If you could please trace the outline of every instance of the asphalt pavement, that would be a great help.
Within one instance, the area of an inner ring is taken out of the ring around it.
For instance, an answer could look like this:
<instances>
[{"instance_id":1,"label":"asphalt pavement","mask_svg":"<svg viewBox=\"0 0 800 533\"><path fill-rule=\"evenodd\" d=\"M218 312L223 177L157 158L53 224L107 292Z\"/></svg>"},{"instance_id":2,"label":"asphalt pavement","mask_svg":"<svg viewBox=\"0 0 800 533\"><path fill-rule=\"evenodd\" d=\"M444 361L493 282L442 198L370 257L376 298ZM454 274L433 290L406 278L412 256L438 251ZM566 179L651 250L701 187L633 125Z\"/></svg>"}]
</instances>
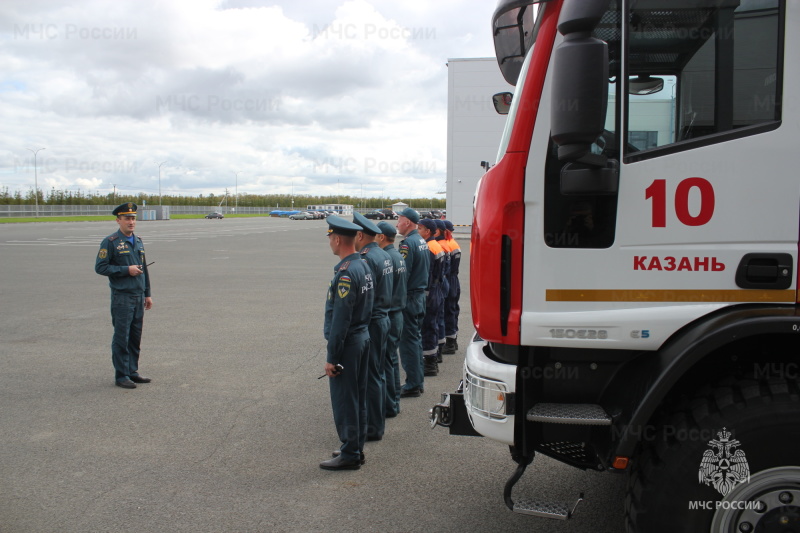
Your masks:
<instances>
[{"instance_id":1,"label":"asphalt pavement","mask_svg":"<svg viewBox=\"0 0 800 533\"><path fill-rule=\"evenodd\" d=\"M426 379L424 396L402 400L402 414L388 421L384 440L366 446L366 465L357 471L329 472L317 467L338 445L330 407L327 379L316 379L324 372L325 350L322 328L325 294L337 260L329 250L325 222L264 218L139 221L137 231L144 241L152 277L153 309L146 312L140 371L154 381L131 391L115 387L110 355L111 330L108 281L93 271L100 240L118 228L111 215L106 222L0 224L0 532L304 532L308 531L443 532L622 532L625 478L579 470L539 456L515 489L515 497L573 500L583 491L586 498L571 521L561 522L515 514L503 506L502 487L515 468L506 446L484 438L449 436L444 428L431 429L426 415L443 391L453 390L460 378L464 349L472 332L469 300L468 235L460 235L463 256L459 354L446 356L437 377Z\"/></svg>"}]
</instances>

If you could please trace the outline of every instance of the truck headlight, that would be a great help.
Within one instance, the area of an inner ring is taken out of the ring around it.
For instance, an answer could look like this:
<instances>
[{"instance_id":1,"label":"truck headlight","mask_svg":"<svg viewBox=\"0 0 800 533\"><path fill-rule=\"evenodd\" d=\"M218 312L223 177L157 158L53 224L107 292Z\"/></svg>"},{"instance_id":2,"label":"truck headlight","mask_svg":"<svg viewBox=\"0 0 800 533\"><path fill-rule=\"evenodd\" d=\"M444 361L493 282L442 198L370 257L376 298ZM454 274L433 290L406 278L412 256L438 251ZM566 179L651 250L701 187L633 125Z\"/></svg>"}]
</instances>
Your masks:
<instances>
[{"instance_id":1,"label":"truck headlight","mask_svg":"<svg viewBox=\"0 0 800 533\"><path fill-rule=\"evenodd\" d=\"M464 392L466 403L474 415L493 420L504 420L507 416L506 405L508 388L505 383L498 381L489 379L476 375L466 368L465 373L466 378Z\"/></svg>"}]
</instances>

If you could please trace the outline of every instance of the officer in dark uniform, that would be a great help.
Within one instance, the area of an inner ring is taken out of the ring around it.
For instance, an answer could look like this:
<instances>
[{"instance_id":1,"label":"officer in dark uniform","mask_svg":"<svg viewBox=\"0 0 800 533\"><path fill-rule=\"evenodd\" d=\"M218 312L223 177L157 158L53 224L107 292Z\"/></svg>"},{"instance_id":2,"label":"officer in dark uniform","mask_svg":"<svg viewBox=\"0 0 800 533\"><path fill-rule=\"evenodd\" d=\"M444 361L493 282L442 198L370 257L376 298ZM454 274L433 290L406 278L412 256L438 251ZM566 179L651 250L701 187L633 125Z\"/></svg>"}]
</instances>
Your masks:
<instances>
[{"instance_id":1,"label":"officer in dark uniform","mask_svg":"<svg viewBox=\"0 0 800 533\"><path fill-rule=\"evenodd\" d=\"M374 238L382 232L376 225L359 213L354 213L354 224L361 226L355 241L355 247L370 268L374 284L374 299L369 327L370 345L370 356L367 391L367 441L380 441L385 431L385 412L386 384L384 354L390 323L388 314L391 306L393 283L393 265L390 255L381 249Z\"/></svg>"},{"instance_id":2,"label":"officer in dark uniform","mask_svg":"<svg viewBox=\"0 0 800 533\"><path fill-rule=\"evenodd\" d=\"M441 284L441 292L442 304L439 308L437 319L438 345L437 362L442 364L443 360L442 355L446 340L445 316L446 298L450 291L449 282L451 263L451 253L449 241L446 240L445 235L446 227L443 219L435 219L436 231L434 238L441 246L445 254L444 259Z\"/></svg>"},{"instance_id":3,"label":"officer in dark uniform","mask_svg":"<svg viewBox=\"0 0 800 533\"><path fill-rule=\"evenodd\" d=\"M398 352L398 345L403 326L403 310L406 306L407 276L405 261L393 244L398 230L391 224L383 220L377 224L382 233L375 237L380 247L390 255L393 265L393 274L394 278L389 316L390 326L386 344L384 357L386 386L386 398L385 413L388 418L397 416L400 412L400 401L401 379Z\"/></svg>"},{"instance_id":4,"label":"officer in dark uniform","mask_svg":"<svg viewBox=\"0 0 800 533\"><path fill-rule=\"evenodd\" d=\"M450 258L449 291L445 298L445 329L446 341L442 353L447 354L455 354L458 349L457 338L458 328L460 288L459 273L461 257L461 251L460 246L453 236L454 226L450 220L444 220L445 226L445 238L449 244L450 252Z\"/></svg>"},{"instance_id":5,"label":"officer in dark uniform","mask_svg":"<svg viewBox=\"0 0 800 533\"><path fill-rule=\"evenodd\" d=\"M401 390L400 397L418 397L424 390L421 326L425 314L426 300L425 291L427 287L429 273L430 253L426 242L420 236L417 230L417 225L420 219L419 213L411 208L406 208L399 215L397 230L406 237L397 248L405 261L408 274L407 281L407 301L403 313L403 330L399 344L400 361L406 373L406 381Z\"/></svg>"},{"instance_id":6,"label":"officer in dark uniform","mask_svg":"<svg viewBox=\"0 0 800 533\"><path fill-rule=\"evenodd\" d=\"M141 239L134 234L136 223L137 205L133 203L125 203L112 210L120 229L102 240L96 260L95 269L96 273L108 277L111 290L111 314L114 331L112 342L112 362L115 369L115 382L117 386L130 389L136 388L136 383L149 383L152 379L139 375L138 370L144 311L152 308L152 303L149 274L145 257L145 250Z\"/></svg>"},{"instance_id":7,"label":"officer in dark uniform","mask_svg":"<svg viewBox=\"0 0 800 533\"><path fill-rule=\"evenodd\" d=\"M427 243L430 253L430 264L427 288L425 315L422 324L422 351L424 366L424 376L435 376L439 373L437 359L439 351L439 343L438 316L443 307L442 280L445 254L440 244L435 240L436 224L433 219L423 219L418 224L419 234Z\"/></svg>"},{"instance_id":8,"label":"officer in dark uniform","mask_svg":"<svg viewBox=\"0 0 800 533\"><path fill-rule=\"evenodd\" d=\"M367 417L366 408L367 377L369 357L369 334L368 330L373 304L374 293L372 275L367 265L355 250L355 237L360 227L337 216L331 216L326 219L329 226L328 235L331 251L341 259L334 269L334 275L328 290L325 308L324 335L327 342L325 373L330 379L330 393L335 425L342 446L333 454L333 458L320 463L321 469L334 470L359 469L364 460L363 451L366 438Z\"/></svg>"}]
</instances>

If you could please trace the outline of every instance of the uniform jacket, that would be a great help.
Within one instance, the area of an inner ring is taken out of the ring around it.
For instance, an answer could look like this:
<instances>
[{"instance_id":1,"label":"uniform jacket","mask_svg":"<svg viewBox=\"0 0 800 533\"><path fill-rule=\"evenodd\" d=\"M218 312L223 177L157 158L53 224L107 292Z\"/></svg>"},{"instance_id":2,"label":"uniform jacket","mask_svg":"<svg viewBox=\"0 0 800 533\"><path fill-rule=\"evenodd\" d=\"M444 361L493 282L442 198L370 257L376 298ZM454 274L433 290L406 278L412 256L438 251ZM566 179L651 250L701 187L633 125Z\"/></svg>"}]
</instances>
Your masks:
<instances>
[{"instance_id":1,"label":"uniform jacket","mask_svg":"<svg viewBox=\"0 0 800 533\"><path fill-rule=\"evenodd\" d=\"M431 256L431 261L429 273L428 290L441 290L441 286L443 278L445 262L445 252L439 243L434 238L427 241Z\"/></svg>"},{"instance_id":2,"label":"uniform jacket","mask_svg":"<svg viewBox=\"0 0 800 533\"><path fill-rule=\"evenodd\" d=\"M444 253L444 257L442 275L442 290L445 295L449 294L450 290L449 283L451 272L451 250L449 241L442 237L435 238L436 242L440 245Z\"/></svg>"},{"instance_id":3,"label":"uniform jacket","mask_svg":"<svg viewBox=\"0 0 800 533\"><path fill-rule=\"evenodd\" d=\"M407 281L407 292L426 289L428 285L429 271L429 267L431 259L428 246L424 239L419 234L415 228L405 238L399 245L398 250L405 261L408 274Z\"/></svg>"},{"instance_id":4,"label":"uniform jacket","mask_svg":"<svg viewBox=\"0 0 800 533\"><path fill-rule=\"evenodd\" d=\"M388 253L381 249L377 242L371 242L363 247L360 252L361 258L365 260L372 273L375 287L372 314L373 319L379 318L387 316L391 306L394 279L393 278L393 264L391 258Z\"/></svg>"},{"instance_id":5,"label":"uniform jacket","mask_svg":"<svg viewBox=\"0 0 800 533\"><path fill-rule=\"evenodd\" d=\"M96 259L95 270L97 274L107 276L112 291L139 295L143 293L145 297L151 297L150 280L146 262L144 245L139 237L134 234L134 245L130 243L128 239L120 230L104 238L102 242ZM129 269L130 265L141 265L143 269L143 274L134 277L129 275Z\"/></svg>"},{"instance_id":6,"label":"uniform jacket","mask_svg":"<svg viewBox=\"0 0 800 533\"><path fill-rule=\"evenodd\" d=\"M394 277L390 312L399 311L406 307L407 298L406 294L407 288L407 273L405 261L393 244L389 244L382 249L390 256L393 263L393 275Z\"/></svg>"},{"instance_id":7,"label":"uniform jacket","mask_svg":"<svg viewBox=\"0 0 800 533\"><path fill-rule=\"evenodd\" d=\"M325 307L324 336L327 341L327 362L334 365L341 363L344 350L349 336L359 333L366 332L370 321L374 296L374 288L372 275L367 264L360 258L359 254L354 253L341 260L334 269L334 276L328 289Z\"/></svg>"},{"instance_id":8,"label":"uniform jacket","mask_svg":"<svg viewBox=\"0 0 800 533\"><path fill-rule=\"evenodd\" d=\"M451 277L457 277L459 273L460 262L461 258L461 251L460 246L455 239L451 238L447 240L450 250L451 260L451 264L450 273Z\"/></svg>"}]
</instances>

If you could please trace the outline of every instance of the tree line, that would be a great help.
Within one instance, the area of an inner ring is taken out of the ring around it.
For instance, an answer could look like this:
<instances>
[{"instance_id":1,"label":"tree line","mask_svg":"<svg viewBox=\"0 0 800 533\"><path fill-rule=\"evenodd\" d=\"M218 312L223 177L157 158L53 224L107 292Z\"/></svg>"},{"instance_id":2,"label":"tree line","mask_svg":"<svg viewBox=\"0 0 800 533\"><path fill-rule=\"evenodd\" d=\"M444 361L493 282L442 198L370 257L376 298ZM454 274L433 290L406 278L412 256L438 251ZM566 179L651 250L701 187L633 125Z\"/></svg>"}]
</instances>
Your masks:
<instances>
[{"instance_id":1,"label":"tree line","mask_svg":"<svg viewBox=\"0 0 800 533\"><path fill-rule=\"evenodd\" d=\"M54 188L48 191L38 189L38 205L114 205L129 202L145 205L198 206L211 206L218 205L226 200L225 195L202 195L194 196L172 195L162 195L141 193L136 195L117 193L101 194L83 191L58 190ZM244 207L285 207L293 205L302 210L306 205L342 203L367 208L382 208L400 202L421 208L445 209L447 200L438 198L364 198L349 196L325 196L270 194L265 195L239 194L238 201L232 195L228 195L227 202L229 206L235 203ZM11 192L5 186L0 189L0 205L34 205L37 201L32 188L25 192L17 191Z\"/></svg>"}]
</instances>

